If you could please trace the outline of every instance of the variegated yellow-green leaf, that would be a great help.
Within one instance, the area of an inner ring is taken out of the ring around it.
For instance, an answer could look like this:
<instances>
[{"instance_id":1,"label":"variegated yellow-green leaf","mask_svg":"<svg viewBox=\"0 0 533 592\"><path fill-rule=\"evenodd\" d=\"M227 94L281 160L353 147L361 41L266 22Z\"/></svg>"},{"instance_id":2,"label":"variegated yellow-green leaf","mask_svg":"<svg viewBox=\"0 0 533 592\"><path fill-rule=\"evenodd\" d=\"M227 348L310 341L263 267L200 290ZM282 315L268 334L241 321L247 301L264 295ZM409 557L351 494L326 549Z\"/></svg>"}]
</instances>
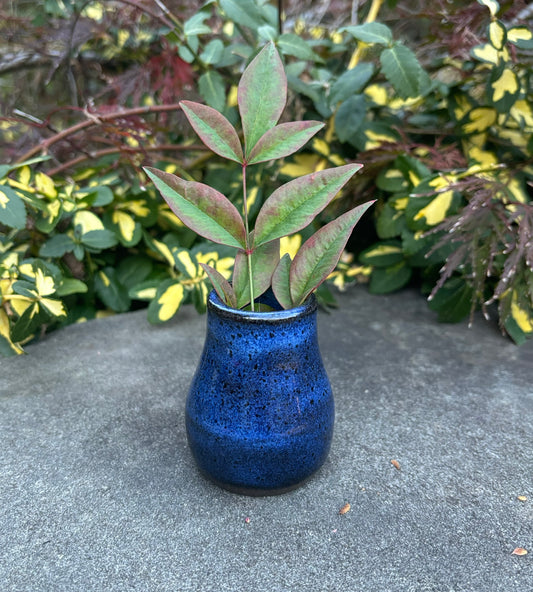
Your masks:
<instances>
[{"instance_id":1,"label":"variegated yellow-green leaf","mask_svg":"<svg viewBox=\"0 0 533 592\"><path fill-rule=\"evenodd\" d=\"M513 293L511 308L511 313L512 317L515 321L520 329L526 334L533 333L533 309L520 306L518 299L518 295L515 289Z\"/></svg>"},{"instance_id":2,"label":"variegated yellow-green leaf","mask_svg":"<svg viewBox=\"0 0 533 592\"><path fill-rule=\"evenodd\" d=\"M1 348L0 353L3 353L4 355L17 354L22 354L23 350L18 343L13 343L11 336L9 319L5 311L0 307L0 338L3 338L7 346L6 348Z\"/></svg>"},{"instance_id":3,"label":"variegated yellow-green leaf","mask_svg":"<svg viewBox=\"0 0 533 592\"><path fill-rule=\"evenodd\" d=\"M501 22L497 20L492 20L489 26L489 39L491 43L497 50L501 50L504 46L506 42L507 38L507 32L505 26Z\"/></svg>"},{"instance_id":4,"label":"variegated yellow-green leaf","mask_svg":"<svg viewBox=\"0 0 533 592\"><path fill-rule=\"evenodd\" d=\"M41 296L49 296L55 292L54 279L50 276L45 276L41 269L37 269L35 276L35 282L37 293Z\"/></svg>"},{"instance_id":5,"label":"variegated yellow-green leaf","mask_svg":"<svg viewBox=\"0 0 533 592\"><path fill-rule=\"evenodd\" d=\"M424 218L428 226L435 226L445 219L452 203L454 195L453 190L448 190L436 195L429 204L421 209L414 217L415 222Z\"/></svg>"},{"instance_id":6,"label":"variegated yellow-green leaf","mask_svg":"<svg viewBox=\"0 0 533 592\"><path fill-rule=\"evenodd\" d=\"M508 52L505 47L501 50L497 50L490 42L485 44L474 47L471 51L472 56L478 60L483 62L492 64L497 65L502 61L507 62L509 58Z\"/></svg>"},{"instance_id":7,"label":"variegated yellow-green leaf","mask_svg":"<svg viewBox=\"0 0 533 592\"><path fill-rule=\"evenodd\" d=\"M40 307L41 305L51 316L56 317L66 316L66 311L63 303L59 300L47 298L43 298L39 300Z\"/></svg>"},{"instance_id":8,"label":"variegated yellow-green leaf","mask_svg":"<svg viewBox=\"0 0 533 592\"><path fill-rule=\"evenodd\" d=\"M189 278L196 278L198 274L198 269L197 265L193 260L190 252L186 249L181 249L175 250L173 252L177 268Z\"/></svg>"},{"instance_id":9,"label":"variegated yellow-green leaf","mask_svg":"<svg viewBox=\"0 0 533 592\"><path fill-rule=\"evenodd\" d=\"M497 14L500 9L499 3L495 0L477 0L478 3L485 6L489 9L491 16L493 17Z\"/></svg>"},{"instance_id":10,"label":"variegated yellow-green leaf","mask_svg":"<svg viewBox=\"0 0 533 592\"><path fill-rule=\"evenodd\" d=\"M177 313L185 297L185 291L183 286L180 282L173 279L163 281L157 290L156 295L148 307L148 321L154 324L158 324L169 320Z\"/></svg>"},{"instance_id":11,"label":"variegated yellow-green leaf","mask_svg":"<svg viewBox=\"0 0 533 592\"><path fill-rule=\"evenodd\" d=\"M533 46L533 31L525 26L520 26L510 28L507 32L507 40L512 43L523 49L531 49Z\"/></svg>"},{"instance_id":12,"label":"variegated yellow-green leaf","mask_svg":"<svg viewBox=\"0 0 533 592\"><path fill-rule=\"evenodd\" d=\"M504 68L501 73L497 73L491 77L488 87L488 93L492 103L500 113L507 113L518 98L520 93L520 84L517 76L515 72L509 68Z\"/></svg>"},{"instance_id":13,"label":"variegated yellow-green leaf","mask_svg":"<svg viewBox=\"0 0 533 592\"><path fill-rule=\"evenodd\" d=\"M97 215L90 211L86 210L80 210L75 213L73 220L73 227L79 226L83 235L91 231L104 229L104 225L101 219Z\"/></svg>"},{"instance_id":14,"label":"variegated yellow-green leaf","mask_svg":"<svg viewBox=\"0 0 533 592\"><path fill-rule=\"evenodd\" d=\"M133 246L139 242L142 237L142 229L140 224L134 220L134 218L128 213L121 210L115 210L112 214L111 219L113 224L118 231L121 243L125 246Z\"/></svg>"},{"instance_id":15,"label":"variegated yellow-green leaf","mask_svg":"<svg viewBox=\"0 0 533 592\"><path fill-rule=\"evenodd\" d=\"M469 134L482 132L488 129L495 124L498 116L497 112L494 108L484 107L478 107L471 110L467 115L465 123L463 123L463 129L466 134Z\"/></svg>"},{"instance_id":16,"label":"variegated yellow-green leaf","mask_svg":"<svg viewBox=\"0 0 533 592\"><path fill-rule=\"evenodd\" d=\"M57 197L57 191L54 184L53 180L49 176L42 172L38 172L35 176L35 185L38 192L44 195L49 198L53 198Z\"/></svg>"},{"instance_id":17,"label":"variegated yellow-green leaf","mask_svg":"<svg viewBox=\"0 0 533 592\"><path fill-rule=\"evenodd\" d=\"M359 257L359 261L364 264L379 267L387 267L398 263L404 260L404 256L402 247L400 242L395 241L390 241L377 244L370 247L362 252Z\"/></svg>"}]
</instances>

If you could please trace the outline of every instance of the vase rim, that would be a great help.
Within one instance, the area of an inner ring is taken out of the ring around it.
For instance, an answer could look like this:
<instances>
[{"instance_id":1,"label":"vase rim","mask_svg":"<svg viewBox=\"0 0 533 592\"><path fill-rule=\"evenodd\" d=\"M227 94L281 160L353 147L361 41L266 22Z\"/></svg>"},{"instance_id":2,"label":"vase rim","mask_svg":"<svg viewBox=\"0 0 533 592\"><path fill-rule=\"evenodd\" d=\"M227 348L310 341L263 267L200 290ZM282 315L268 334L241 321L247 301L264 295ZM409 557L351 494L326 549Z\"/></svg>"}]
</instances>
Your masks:
<instances>
[{"instance_id":1,"label":"vase rim","mask_svg":"<svg viewBox=\"0 0 533 592\"><path fill-rule=\"evenodd\" d=\"M289 309L283 309L265 312L251 311L232 308L224 303L214 289L209 294L207 301L208 308L219 315L236 320L251 322L270 323L276 323L286 321L295 318L300 318L312 314L317 310L318 306L315 294L312 292L302 305ZM257 298L260 302L261 297Z\"/></svg>"}]
</instances>

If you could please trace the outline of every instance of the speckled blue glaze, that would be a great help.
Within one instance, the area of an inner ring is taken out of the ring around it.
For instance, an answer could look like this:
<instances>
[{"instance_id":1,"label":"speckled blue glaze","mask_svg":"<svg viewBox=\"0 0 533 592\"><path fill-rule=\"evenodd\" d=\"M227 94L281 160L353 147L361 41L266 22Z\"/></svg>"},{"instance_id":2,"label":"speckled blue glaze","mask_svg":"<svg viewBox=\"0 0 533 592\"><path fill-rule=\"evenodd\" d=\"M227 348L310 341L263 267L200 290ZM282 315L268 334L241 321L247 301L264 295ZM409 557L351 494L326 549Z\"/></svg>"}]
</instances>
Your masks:
<instances>
[{"instance_id":1,"label":"speckled blue glaze","mask_svg":"<svg viewBox=\"0 0 533 592\"><path fill-rule=\"evenodd\" d=\"M324 463L330 447L334 420L334 403L329 381L322 362L317 339L317 304L313 294L302 306L289 310L281 310L271 293L260 299L276 309L272 312L249 312L228 308L213 290L208 299L207 332L204 349L186 402L186 423L189 445L201 471L220 486L233 491L250 495L270 495L290 490L309 477Z\"/></svg>"}]
</instances>

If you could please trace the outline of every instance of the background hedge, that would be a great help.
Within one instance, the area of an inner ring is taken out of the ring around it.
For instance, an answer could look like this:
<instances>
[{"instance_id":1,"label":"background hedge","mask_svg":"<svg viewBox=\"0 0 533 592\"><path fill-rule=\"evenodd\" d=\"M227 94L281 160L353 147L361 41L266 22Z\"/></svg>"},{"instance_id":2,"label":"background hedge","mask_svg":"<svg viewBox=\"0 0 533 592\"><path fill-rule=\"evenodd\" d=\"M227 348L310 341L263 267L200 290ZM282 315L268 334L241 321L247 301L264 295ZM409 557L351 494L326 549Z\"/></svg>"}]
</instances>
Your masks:
<instances>
[{"instance_id":1,"label":"background hedge","mask_svg":"<svg viewBox=\"0 0 533 592\"><path fill-rule=\"evenodd\" d=\"M342 289L350 281L367 281L371 292L381 295L411 284L419 286L442 321L460 321L478 309L496 312L501 328L518 344L533 334L533 211L532 8L522 1L389 2L220 0L203 4L141 0L92 1L46 0L16 3L0 9L0 104L0 351L6 355L22 352L24 344L51 328L100 315L146 307L149 320L156 323L170 319L186 301L204 311L209 284L198 263L209 262L229 279L232 265L224 249L206 245L176 220L140 171L147 163L212 185L239 204L240 170L208 154L192 133L176 103L183 98L199 100L221 110L233 122L236 117L236 83L247 62L268 40L274 40L284 60L291 89L287 119L318 119L328 121L327 129L300 153L280 163L266 163L249 183L253 214L275 186L294 176L353 161L365 163L363 170L318 222L327 222L337 210L378 197L374 216L354 239L330 281ZM306 231L283 242L282 249L294 252L305 237ZM319 293L323 305L335 302L326 286Z\"/></svg>"}]
</instances>

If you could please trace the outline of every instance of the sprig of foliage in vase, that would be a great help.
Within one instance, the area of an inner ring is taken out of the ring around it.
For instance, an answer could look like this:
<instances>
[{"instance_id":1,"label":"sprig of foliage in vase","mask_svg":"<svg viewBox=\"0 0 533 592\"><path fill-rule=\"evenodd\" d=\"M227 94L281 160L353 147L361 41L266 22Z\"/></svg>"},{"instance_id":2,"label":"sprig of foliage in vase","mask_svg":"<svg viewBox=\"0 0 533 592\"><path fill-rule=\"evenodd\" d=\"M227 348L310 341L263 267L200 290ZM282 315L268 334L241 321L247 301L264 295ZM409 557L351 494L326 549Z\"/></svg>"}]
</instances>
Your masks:
<instances>
[{"instance_id":1,"label":"sprig of foliage in vase","mask_svg":"<svg viewBox=\"0 0 533 592\"><path fill-rule=\"evenodd\" d=\"M220 298L229 306L237 308L249 307L254 312L256 299L271 287L280 305L286 309L301 305L334 269L357 222L373 202L369 201L344 213L321 228L302 245L292 261L287 253L280 259L279 240L308 226L362 166L355 163L315 172L293 180L275 190L262 206L257 216L254 229L250 229L247 201L246 175L248 166L285 157L297 151L324 126L315 120L277 124L286 105L287 81L282 62L274 44L269 42L251 62L242 75L238 87L238 103L244 138L244 148L235 128L223 115L212 107L189 101L182 101L181 106L191 125L206 145L215 153L242 166L243 215L224 195L208 185L193 181L187 181L167 172L148 167L145 171L179 219L198 234L214 242L237 249L231 285L214 267L202 264Z\"/></svg>"}]
</instances>

